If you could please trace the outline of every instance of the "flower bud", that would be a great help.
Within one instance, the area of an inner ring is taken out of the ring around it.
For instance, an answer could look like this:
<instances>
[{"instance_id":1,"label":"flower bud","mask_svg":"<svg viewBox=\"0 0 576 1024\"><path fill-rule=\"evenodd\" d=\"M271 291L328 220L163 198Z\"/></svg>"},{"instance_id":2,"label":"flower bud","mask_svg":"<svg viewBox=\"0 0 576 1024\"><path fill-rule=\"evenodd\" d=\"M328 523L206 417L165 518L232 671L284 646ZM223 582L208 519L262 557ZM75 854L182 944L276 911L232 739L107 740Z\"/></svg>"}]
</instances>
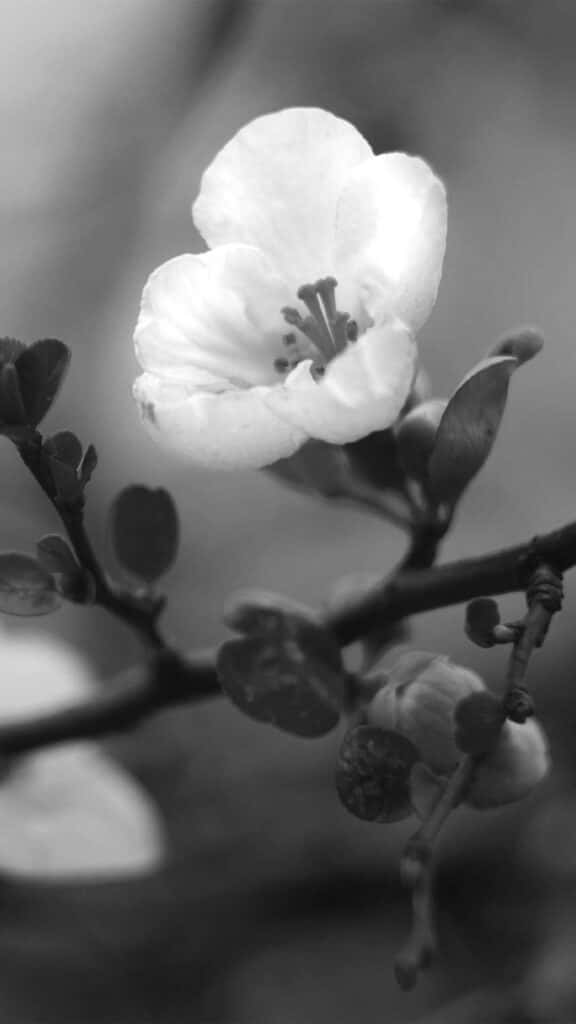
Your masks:
<instances>
[{"instance_id":1,"label":"flower bud","mask_svg":"<svg viewBox=\"0 0 576 1024\"><path fill-rule=\"evenodd\" d=\"M522 724L507 721L504 725L495 747L479 764L467 796L467 803L478 809L486 809L500 806L517 801L528 795L547 774L550 768L549 750L545 735L539 724L532 718Z\"/></svg>"},{"instance_id":2,"label":"flower bud","mask_svg":"<svg viewBox=\"0 0 576 1024\"><path fill-rule=\"evenodd\" d=\"M374 697L367 710L367 721L384 729L400 731L417 747L422 761L434 772L445 775L453 770L462 755L455 742L455 708L463 698L485 689L483 681L473 672L451 662L447 657L426 652L411 651L399 658L392 667L388 684Z\"/></svg>"},{"instance_id":3,"label":"flower bud","mask_svg":"<svg viewBox=\"0 0 576 1024\"><path fill-rule=\"evenodd\" d=\"M423 480L426 475L427 464L433 448L438 426L447 405L447 400L441 399L432 399L418 405L401 420L396 433L399 454L403 465L408 475L418 480Z\"/></svg>"}]
</instances>

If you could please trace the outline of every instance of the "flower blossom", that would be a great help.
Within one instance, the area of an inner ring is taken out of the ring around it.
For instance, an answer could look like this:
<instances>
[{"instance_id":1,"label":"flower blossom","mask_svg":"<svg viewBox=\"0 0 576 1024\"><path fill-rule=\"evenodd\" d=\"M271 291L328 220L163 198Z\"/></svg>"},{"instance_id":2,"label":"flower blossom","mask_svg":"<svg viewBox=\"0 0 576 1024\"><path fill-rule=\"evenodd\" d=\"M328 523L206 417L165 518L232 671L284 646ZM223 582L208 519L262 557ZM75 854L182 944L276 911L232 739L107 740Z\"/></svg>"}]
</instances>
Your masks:
<instances>
[{"instance_id":1,"label":"flower blossom","mask_svg":"<svg viewBox=\"0 0 576 1024\"><path fill-rule=\"evenodd\" d=\"M317 108L294 108L260 117L246 125L225 145L205 171L193 210L194 221L210 251L173 257L153 272L145 286L135 334L136 354L143 371L133 388L144 422L159 440L206 466L224 468L261 467L287 457L312 438L335 444L347 443L394 424L410 392L416 369L415 335L428 316L436 298L445 247L446 203L444 186L423 160L400 153L377 155L353 125Z\"/></svg>"}]
</instances>

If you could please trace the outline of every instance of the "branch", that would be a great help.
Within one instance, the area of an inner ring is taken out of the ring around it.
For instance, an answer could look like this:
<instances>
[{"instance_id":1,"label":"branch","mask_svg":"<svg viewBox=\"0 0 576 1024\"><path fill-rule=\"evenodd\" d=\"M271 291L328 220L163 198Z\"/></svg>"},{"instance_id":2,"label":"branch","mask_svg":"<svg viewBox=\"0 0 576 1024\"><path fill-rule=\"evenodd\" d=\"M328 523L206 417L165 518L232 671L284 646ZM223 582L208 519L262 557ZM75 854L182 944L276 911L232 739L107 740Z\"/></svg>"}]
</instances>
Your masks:
<instances>
[{"instance_id":1,"label":"branch","mask_svg":"<svg viewBox=\"0 0 576 1024\"><path fill-rule=\"evenodd\" d=\"M475 558L461 560L424 570L402 570L390 579L368 589L358 599L348 600L325 617L325 625L334 631L341 646L348 646L385 620L390 623L421 613L468 601L476 597L525 590L535 563L545 561L560 572L576 566L576 523L571 523L557 530L516 546ZM0 728L0 752L22 753L76 738L92 738L130 727L152 712L165 707L221 695L213 654L187 657L188 686L155 688L152 696L144 682L131 683L82 706L44 716L38 719ZM104 606L116 614L106 596ZM132 617L123 604L125 621Z\"/></svg>"},{"instance_id":2,"label":"branch","mask_svg":"<svg viewBox=\"0 0 576 1024\"><path fill-rule=\"evenodd\" d=\"M346 646L382 624L383 619L389 623L424 612L466 602L474 598L525 590L535 565L545 562L561 573L576 566L576 523L570 523L564 527L521 544L479 557L461 560L424 570L411 570L400 572L389 580L367 588L361 596L355 599L346 599L340 608L333 608L326 620L326 625L335 632L341 646Z\"/></svg>"},{"instance_id":3,"label":"branch","mask_svg":"<svg viewBox=\"0 0 576 1024\"><path fill-rule=\"evenodd\" d=\"M171 654L160 656L152 666L137 672L131 670L115 683L114 689L80 705L76 705L0 728L0 754L5 755L21 754L67 741L93 739L128 730L153 713L181 703L197 702L221 692L214 669L214 655L211 651L185 659Z\"/></svg>"}]
</instances>

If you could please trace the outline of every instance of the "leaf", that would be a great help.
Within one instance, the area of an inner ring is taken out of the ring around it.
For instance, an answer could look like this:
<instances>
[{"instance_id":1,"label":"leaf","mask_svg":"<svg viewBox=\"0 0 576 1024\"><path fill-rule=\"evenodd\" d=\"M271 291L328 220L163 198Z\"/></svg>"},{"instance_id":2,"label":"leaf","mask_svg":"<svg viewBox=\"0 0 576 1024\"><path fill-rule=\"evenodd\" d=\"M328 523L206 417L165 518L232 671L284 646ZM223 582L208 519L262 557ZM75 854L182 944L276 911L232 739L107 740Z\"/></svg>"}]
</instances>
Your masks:
<instances>
[{"instance_id":1,"label":"leaf","mask_svg":"<svg viewBox=\"0 0 576 1024\"><path fill-rule=\"evenodd\" d=\"M438 398L429 400L413 408L400 422L397 428L397 442L399 458L406 473L415 480L420 481L426 478L429 459L434 446L439 424L448 404L447 400Z\"/></svg>"},{"instance_id":2,"label":"leaf","mask_svg":"<svg viewBox=\"0 0 576 1024\"><path fill-rule=\"evenodd\" d=\"M90 444L87 448L81 461L79 468L79 474L82 487L85 488L92 476L98 461L97 453L94 445Z\"/></svg>"},{"instance_id":3,"label":"leaf","mask_svg":"<svg viewBox=\"0 0 576 1024\"><path fill-rule=\"evenodd\" d=\"M399 733L368 725L361 725L353 728L346 734L340 750L336 774L336 787L341 801L352 814L363 820L379 822L394 822L410 816L413 810L410 801L410 776L413 766L418 760L418 752L411 742Z\"/></svg>"},{"instance_id":4,"label":"leaf","mask_svg":"<svg viewBox=\"0 0 576 1024\"><path fill-rule=\"evenodd\" d=\"M392 429L377 431L358 440L347 444L345 448L353 468L366 482L380 491L387 490L401 491L405 484L405 473L399 461L398 448L395 433Z\"/></svg>"},{"instance_id":5,"label":"leaf","mask_svg":"<svg viewBox=\"0 0 576 1024\"><path fill-rule=\"evenodd\" d=\"M467 605L466 612L465 631L470 640L479 646L486 648L494 646L494 629L500 624L500 612L497 602L492 598L479 598L473 600Z\"/></svg>"},{"instance_id":6,"label":"leaf","mask_svg":"<svg viewBox=\"0 0 576 1024\"><path fill-rule=\"evenodd\" d=\"M61 602L52 577L33 557L17 552L0 553L0 611L19 616L37 616L46 614L58 608Z\"/></svg>"},{"instance_id":7,"label":"leaf","mask_svg":"<svg viewBox=\"0 0 576 1024\"><path fill-rule=\"evenodd\" d=\"M27 347L17 358L15 364L18 374L23 402L26 410L28 422L33 426L37 426L47 413L54 401L67 371L71 355L70 351L64 343L56 339L42 339Z\"/></svg>"},{"instance_id":8,"label":"leaf","mask_svg":"<svg viewBox=\"0 0 576 1024\"><path fill-rule=\"evenodd\" d=\"M161 488L154 490L142 485L133 485L122 490L113 503L110 513L110 526L113 545L118 560L125 569L148 582L154 581L169 569L177 555L179 539L179 525L177 511L172 498L168 492Z\"/></svg>"},{"instance_id":9,"label":"leaf","mask_svg":"<svg viewBox=\"0 0 576 1024\"><path fill-rule=\"evenodd\" d=\"M291 457L279 460L266 469L272 474L302 491L319 493L325 497L340 496L349 470L349 466L344 450L340 447L316 440L310 440Z\"/></svg>"},{"instance_id":10,"label":"leaf","mask_svg":"<svg viewBox=\"0 0 576 1024\"><path fill-rule=\"evenodd\" d=\"M56 576L55 581L58 592L67 600L77 603L85 604L93 601L95 594L94 582L90 574L79 565L72 550L64 538L57 535L46 535L37 544L37 551L38 559L43 568Z\"/></svg>"},{"instance_id":11,"label":"leaf","mask_svg":"<svg viewBox=\"0 0 576 1024\"><path fill-rule=\"evenodd\" d=\"M5 364L14 363L20 354L25 351L26 347L24 343L17 339L9 337L2 337L0 340L0 364Z\"/></svg>"},{"instance_id":12,"label":"leaf","mask_svg":"<svg viewBox=\"0 0 576 1024\"><path fill-rule=\"evenodd\" d=\"M22 400L17 372L12 363L0 364L0 425L20 427L26 424L26 412Z\"/></svg>"},{"instance_id":13,"label":"leaf","mask_svg":"<svg viewBox=\"0 0 576 1024\"><path fill-rule=\"evenodd\" d=\"M513 357L493 357L482 362L464 379L450 399L439 424L433 449L428 464L427 490L435 502L454 504L484 464L493 446L506 404L510 376L519 363Z\"/></svg>"},{"instance_id":14,"label":"leaf","mask_svg":"<svg viewBox=\"0 0 576 1024\"><path fill-rule=\"evenodd\" d=\"M305 738L313 738L326 734L337 725L346 695L346 681L339 648L335 640L307 610L275 596L261 594L251 602L246 599L228 613L227 620L235 628L248 633L245 637L225 642L219 650L217 669L224 692L240 710L257 721L271 724L284 731Z\"/></svg>"},{"instance_id":15,"label":"leaf","mask_svg":"<svg viewBox=\"0 0 576 1024\"><path fill-rule=\"evenodd\" d=\"M78 467L82 458L82 446L77 436L72 431L62 431L53 435L46 440L43 447L48 454L76 470Z\"/></svg>"},{"instance_id":16,"label":"leaf","mask_svg":"<svg viewBox=\"0 0 576 1024\"><path fill-rule=\"evenodd\" d=\"M490 352L490 356L513 356L520 365L534 358L541 350L544 344L543 338L539 330L529 327L524 327L503 336L496 344Z\"/></svg>"},{"instance_id":17,"label":"leaf","mask_svg":"<svg viewBox=\"0 0 576 1024\"><path fill-rule=\"evenodd\" d=\"M52 573L70 573L78 570L79 566L72 549L64 538L58 535L50 534L41 538L37 545L38 560L46 571Z\"/></svg>"}]
</instances>

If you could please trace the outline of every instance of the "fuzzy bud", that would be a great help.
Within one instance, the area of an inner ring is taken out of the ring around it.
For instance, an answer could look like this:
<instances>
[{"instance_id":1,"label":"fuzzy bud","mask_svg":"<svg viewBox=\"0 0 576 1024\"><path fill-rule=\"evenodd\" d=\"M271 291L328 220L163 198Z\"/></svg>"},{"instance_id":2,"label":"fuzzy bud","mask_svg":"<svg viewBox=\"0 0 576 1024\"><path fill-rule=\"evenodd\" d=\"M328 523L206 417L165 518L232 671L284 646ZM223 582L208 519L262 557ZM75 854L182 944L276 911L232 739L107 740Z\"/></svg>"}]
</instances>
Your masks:
<instances>
[{"instance_id":1,"label":"fuzzy bud","mask_svg":"<svg viewBox=\"0 0 576 1024\"><path fill-rule=\"evenodd\" d=\"M467 796L467 803L478 809L486 809L505 805L521 799L530 793L547 774L550 768L549 748L544 732L533 718L522 724L508 721L504 725L495 747L479 764Z\"/></svg>"},{"instance_id":2,"label":"fuzzy bud","mask_svg":"<svg viewBox=\"0 0 576 1024\"><path fill-rule=\"evenodd\" d=\"M366 712L369 723L387 730L396 730L411 740L418 750L422 761L434 772L445 775L452 771L462 756L455 740L455 710L460 701L474 693L484 691L485 687L481 678L473 672L451 662L447 657L427 652L412 651L401 656L392 667L387 685L376 694Z\"/></svg>"},{"instance_id":3,"label":"fuzzy bud","mask_svg":"<svg viewBox=\"0 0 576 1024\"><path fill-rule=\"evenodd\" d=\"M396 433L399 454L403 465L408 475L417 480L422 480L426 477L427 464L433 448L438 426L448 402L443 399L431 399L416 406L401 420Z\"/></svg>"}]
</instances>

